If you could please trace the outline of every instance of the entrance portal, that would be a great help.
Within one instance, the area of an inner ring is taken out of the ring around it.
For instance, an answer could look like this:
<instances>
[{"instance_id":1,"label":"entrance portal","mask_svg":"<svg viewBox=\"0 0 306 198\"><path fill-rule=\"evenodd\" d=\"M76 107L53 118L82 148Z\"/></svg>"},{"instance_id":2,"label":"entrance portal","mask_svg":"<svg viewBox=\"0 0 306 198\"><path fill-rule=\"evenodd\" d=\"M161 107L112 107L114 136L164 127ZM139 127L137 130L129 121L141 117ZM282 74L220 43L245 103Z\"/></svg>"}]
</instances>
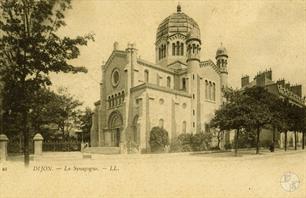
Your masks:
<instances>
[{"instance_id":1,"label":"entrance portal","mask_svg":"<svg viewBox=\"0 0 306 198\"><path fill-rule=\"evenodd\" d=\"M108 145L113 146L119 147L119 145L121 141L121 134L123 122L122 116L119 111L113 111L109 117L109 128L111 132L111 139Z\"/></svg>"},{"instance_id":2,"label":"entrance portal","mask_svg":"<svg viewBox=\"0 0 306 198\"><path fill-rule=\"evenodd\" d=\"M114 142L115 146L119 147L120 139L120 130L121 129L117 128L115 130L115 141Z\"/></svg>"}]
</instances>

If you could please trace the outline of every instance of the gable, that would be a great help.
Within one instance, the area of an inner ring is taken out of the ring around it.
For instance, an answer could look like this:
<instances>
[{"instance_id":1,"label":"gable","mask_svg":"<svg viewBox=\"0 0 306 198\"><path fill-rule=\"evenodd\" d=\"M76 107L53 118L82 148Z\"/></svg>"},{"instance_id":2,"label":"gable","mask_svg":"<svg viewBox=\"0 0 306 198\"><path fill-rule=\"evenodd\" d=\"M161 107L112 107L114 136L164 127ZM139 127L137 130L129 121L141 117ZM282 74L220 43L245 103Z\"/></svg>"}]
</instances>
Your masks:
<instances>
[{"instance_id":1,"label":"gable","mask_svg":"<svg viewBox=\"0 0 306 198\"><path fill-rule=\"evenodd\" d=\"M126 57L126 53L124 51L123 53L119 51L114 51L104 66L103 69L104 74L103 75L103 83L105 84L105 88L106 96L107 96L116 92L122 92L120 91L126 90L126 77L127 79L126 73L124 70L128 62ZM118 79L118 82L115 80L114 79ZM117 73L116 75L114 74Z\"/></svg>"},{"instance_id":2,"label":"gable","mask_svg":"<svg viewBox=\"0 0 306 198\"><path fill-rule=\"evenodd\" d=\"M200 62L200 66L201 68L204 67L204 68L207 67L211 67L216 73L220 74L220 71L218 67L213 61L209 59L209 60L204 61Z\"/></svg>"}]
</instances>

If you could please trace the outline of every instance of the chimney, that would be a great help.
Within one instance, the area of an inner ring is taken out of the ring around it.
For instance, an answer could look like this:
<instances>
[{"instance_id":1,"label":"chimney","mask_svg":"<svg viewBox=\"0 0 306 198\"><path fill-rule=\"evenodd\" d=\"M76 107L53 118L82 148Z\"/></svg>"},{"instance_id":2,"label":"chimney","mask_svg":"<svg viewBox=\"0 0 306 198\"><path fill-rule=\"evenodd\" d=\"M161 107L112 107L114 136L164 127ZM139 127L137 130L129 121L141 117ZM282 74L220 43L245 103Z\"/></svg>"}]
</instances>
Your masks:
<instances>
[{"instance_id":1,"label":"chimney","mask_svg":"<svg viewBox=\"0 0 306 198\"><path fill-rule=\"evenodd\" d=\"M283 86L281 87L285 87L285 81L286 80L282 79L280 80L279 80L276 82L277 84Z\"/></svg>"},{"instance_id":2,"label":"chimney","mask_svg":"<svg viewBox=\"0 0 306 198\"><path fill-rule=\"evenodd\" d=\"M119 50L119 44L116 40L113 45L113 49L114 51Z\"/></svg>"},{"instance_id":3,"label":"chimney","mask_svg":"<svg viewBox=\"0 0 306 198\"><path fill-rule=\"evenodd\" d=\"M255 78L256 82L256 86L265 87L265 83L266 85L265 80L266 80L265 73L259 73Z\"/></svg>"},{"instance_id":4,"label":"chimney","mask_svg":"<svg viewBox=\"0 0 306 198\"><path fill-rule=\"evenodd\" d=\"M291 86L290 89L291 91L300 97L302 97L302 85L293 85L295 86Z\"/></svg>"},{"instance_id":5,"label":"chimney","mask_svg":"<svg viewBox=\"0 0 306 198\"><path fill-rule=\"evenodd\" d=\"M265 77L268 79L272 80L272 70L270 69L266 71L265 72Z\"/></svg>"},{"instance_id":6,"label":"chimney","mask_svg":"<svg viewBox=\"0 0 306 198\"><path fill-rule=\"evenodd\" d=\"M241 82L241 86L242 88L249 84L249 76L247 75L243 76L242 75Z\"/></svg>"},{"instance_id":7,"label":"chimney","mask_svg":"<svg viewBox=\"0 0 306 198\"><path fill-rule=\"evenodd\" d=\"M286 83L285 86L286 89L290 90L290 83Z\"/></svg>"}]
</instances>

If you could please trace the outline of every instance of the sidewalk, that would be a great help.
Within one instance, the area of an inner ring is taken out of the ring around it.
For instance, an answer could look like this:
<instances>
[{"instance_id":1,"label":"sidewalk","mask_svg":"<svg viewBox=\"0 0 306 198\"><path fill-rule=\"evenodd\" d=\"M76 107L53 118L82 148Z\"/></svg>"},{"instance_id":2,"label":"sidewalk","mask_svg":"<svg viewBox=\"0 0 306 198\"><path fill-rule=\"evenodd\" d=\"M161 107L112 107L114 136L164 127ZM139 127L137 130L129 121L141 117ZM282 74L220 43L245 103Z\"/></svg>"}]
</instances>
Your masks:
<instances>
[{"instance_id":1,"label":"sidewalk","mask_svg":"<svg viewBox=\"0 0 306 198\"><path fill-rule=\"evenodd\" d=\"M45 152L40 156L36 157L33 155L29 156L31 161L42 162L58 162L63 161L70 162L81 161L102 160L128 160L141 159L145 160L164 158L164 159L179 158L182 156L182 158L190 157L190 159L203 158L203 157L207 158L224 159L233 158L239 160L243 159L260 158L283 155L290 155L298 153L305 152L306 154L306 150L289 150L285 151L282 149L276 149L275 152L271 152L267 149L261 149L257 155L255 148L250 149L238 149L238 156L235 157L234 150L214 151L188 152L173 153L143 154L116 154L112 155L96 154L90 154L90 158L84 158L84 153L78 152ZM17 155L15 156L9 156L7 162L23 162L23 155Z\"/></svg>"}]
</instances>

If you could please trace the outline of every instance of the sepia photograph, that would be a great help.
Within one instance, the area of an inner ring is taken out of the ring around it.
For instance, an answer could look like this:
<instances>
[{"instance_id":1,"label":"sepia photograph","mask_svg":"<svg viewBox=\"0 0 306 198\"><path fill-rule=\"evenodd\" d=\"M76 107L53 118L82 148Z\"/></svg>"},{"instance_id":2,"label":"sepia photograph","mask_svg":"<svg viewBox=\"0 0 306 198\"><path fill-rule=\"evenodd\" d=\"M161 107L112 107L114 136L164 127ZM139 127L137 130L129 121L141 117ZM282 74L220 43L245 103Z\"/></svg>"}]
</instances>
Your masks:
<instances>
[{"instance_id":1,"label":"sepia photograph","mask_svg":"<svg viewBox=\"0 0 306 198\"><path fill-rule=\"evenodd\" d=\"M0 0L0 198L9 198L219 198L306 198L306 193L306 21L306 0L70 0Z\"/></svg>"}]
</instances>

